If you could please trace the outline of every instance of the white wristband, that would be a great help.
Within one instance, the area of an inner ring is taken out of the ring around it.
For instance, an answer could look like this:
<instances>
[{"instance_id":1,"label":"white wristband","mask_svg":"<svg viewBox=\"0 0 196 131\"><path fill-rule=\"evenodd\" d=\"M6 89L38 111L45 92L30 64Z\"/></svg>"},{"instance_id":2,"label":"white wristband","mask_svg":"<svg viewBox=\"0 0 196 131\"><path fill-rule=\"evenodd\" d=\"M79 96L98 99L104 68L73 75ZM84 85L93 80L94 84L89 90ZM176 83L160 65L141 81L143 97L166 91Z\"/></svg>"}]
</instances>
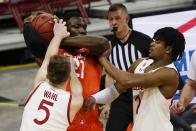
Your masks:
<instances>
[{"instance_id":1,"label":"white wristband","mask_svg":"<svg viewBox=\"0 0 196 131\"><path fill-rule=\"evenodd\" d=\"M107 87L103 90L96 93L97 94L91 95L96 99L96 103L99 104L105 104L111 102L116 99L119 95L119 94L115 87L113 86L111 87Z\"/></svg>"}]
</instances>

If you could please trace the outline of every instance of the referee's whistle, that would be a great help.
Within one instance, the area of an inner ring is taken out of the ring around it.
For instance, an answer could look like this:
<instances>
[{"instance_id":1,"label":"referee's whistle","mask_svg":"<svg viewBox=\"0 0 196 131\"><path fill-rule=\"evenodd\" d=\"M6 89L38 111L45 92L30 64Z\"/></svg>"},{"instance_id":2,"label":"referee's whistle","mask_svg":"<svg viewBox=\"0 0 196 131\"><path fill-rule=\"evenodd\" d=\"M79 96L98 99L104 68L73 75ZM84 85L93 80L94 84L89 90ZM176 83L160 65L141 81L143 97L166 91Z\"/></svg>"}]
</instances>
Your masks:
<instances>
[{"instance_id":1,"label":"referee's whistle","mask_svg":"<svg viewBox=\"0 0 196 131\"><path fill-rule=\"evenodd\" d=\"M113 27L112 30L112 32L116 32L118 29L118 27Z\"/></svg>"}]
</instances>

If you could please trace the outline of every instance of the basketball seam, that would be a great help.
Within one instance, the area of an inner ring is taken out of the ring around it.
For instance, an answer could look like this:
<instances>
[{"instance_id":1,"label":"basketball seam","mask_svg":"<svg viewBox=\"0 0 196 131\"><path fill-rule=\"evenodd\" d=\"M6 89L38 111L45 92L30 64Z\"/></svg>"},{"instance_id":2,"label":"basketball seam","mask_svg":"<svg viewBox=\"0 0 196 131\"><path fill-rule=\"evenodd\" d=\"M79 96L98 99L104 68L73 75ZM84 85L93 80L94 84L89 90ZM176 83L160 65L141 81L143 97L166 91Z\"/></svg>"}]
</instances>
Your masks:
<instances>
[{"instance_id":1,"label":"basketball seam","mask_svg":"<svg viewBox=\"0 0 196 131\"><path fill-rule=\"evenodd\" d=\"M43 25L47 22L51 20L52 19L50 19L46 21L41 24L40 25L37 30L41 30L42 26ZM41 33L42 33L42 32L41 31Z\"/></svg>"},{"instance_id":2,"label":"basketball seam","mask_svg":"<svg viewBox=\"0 0 196 131\"><path fill-rule=\"evenodd\" d=\"M37 23L38 19L41 15L39 15L37 16L36 17L33 21L34 22L31 22L35 24L33 25L36 30L38 29L35 28Z\"/></svg>"}]
</instances>

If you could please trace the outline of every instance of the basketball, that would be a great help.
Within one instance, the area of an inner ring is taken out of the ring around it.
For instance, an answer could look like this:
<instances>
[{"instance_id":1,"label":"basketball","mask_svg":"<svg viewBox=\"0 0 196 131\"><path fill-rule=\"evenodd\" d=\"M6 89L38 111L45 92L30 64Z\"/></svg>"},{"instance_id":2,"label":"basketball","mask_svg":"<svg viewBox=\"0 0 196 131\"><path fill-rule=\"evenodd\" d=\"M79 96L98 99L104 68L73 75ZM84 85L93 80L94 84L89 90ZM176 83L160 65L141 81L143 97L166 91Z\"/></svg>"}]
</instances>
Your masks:
<instances>
[{"instance_id":1,"label":"basketball","mask_svg":"<svg viewBox=\"0 0 196 131\"><path fill-rule=\"evenodd\" d=\"M42 39L43 39L46 44L49 44L54 35L53 33L53 29L54 25L53 18L54 18L52 14L47 13L44 13L37 15L32 22L32 25L35 29L40 35Z\"/></svg>"}]
</instances>

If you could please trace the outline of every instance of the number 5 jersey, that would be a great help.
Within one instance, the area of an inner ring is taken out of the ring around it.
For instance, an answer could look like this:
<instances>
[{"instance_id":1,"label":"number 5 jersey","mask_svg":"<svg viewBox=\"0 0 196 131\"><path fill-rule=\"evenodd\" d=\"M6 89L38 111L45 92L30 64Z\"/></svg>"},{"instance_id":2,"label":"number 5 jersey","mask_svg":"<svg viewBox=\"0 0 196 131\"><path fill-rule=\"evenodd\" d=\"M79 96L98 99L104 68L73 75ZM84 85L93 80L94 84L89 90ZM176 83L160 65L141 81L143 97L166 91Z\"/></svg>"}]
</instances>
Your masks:
<instances>
[{"instance_id":1,"label":"number 5 jersey","mask_svg":"<svg viewBox=\"0 0 196 131\"><path fill-rule=\"evenodd\" d=\"M21 124L20 131L66 131L68 127L70 124L69 113L70 109L71 97L70 93L62 89L55 88L47 83L45 82L39 85L30 95L27 100L25 104L23 115L22 123Z\"/></svg>"}]
</instances>

